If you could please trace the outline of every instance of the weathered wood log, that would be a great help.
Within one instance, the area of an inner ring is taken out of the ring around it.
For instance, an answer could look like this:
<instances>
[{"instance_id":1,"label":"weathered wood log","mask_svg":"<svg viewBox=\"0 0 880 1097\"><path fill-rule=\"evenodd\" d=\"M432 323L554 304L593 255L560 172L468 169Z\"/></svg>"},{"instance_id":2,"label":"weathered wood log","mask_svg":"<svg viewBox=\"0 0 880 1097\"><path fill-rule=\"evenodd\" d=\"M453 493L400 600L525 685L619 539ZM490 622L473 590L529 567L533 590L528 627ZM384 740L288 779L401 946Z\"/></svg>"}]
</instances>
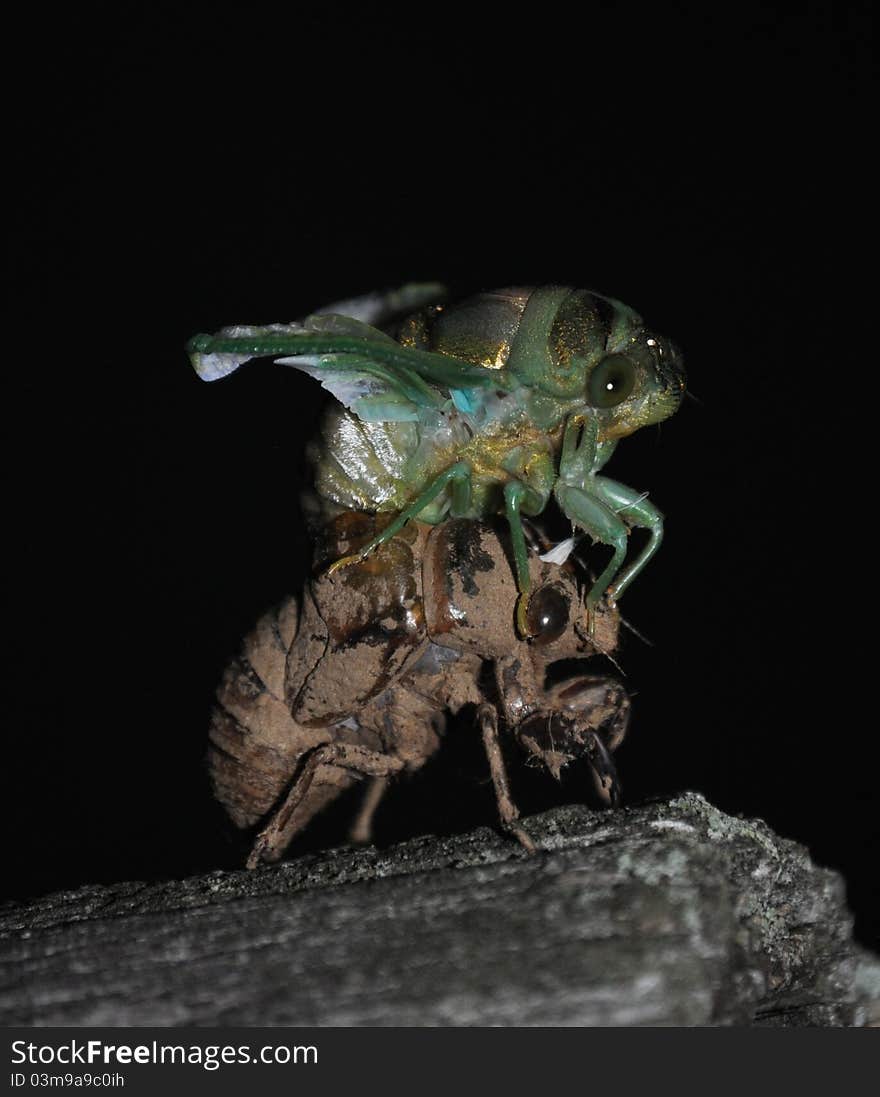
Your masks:
<instances>
[{"instance_id":1,"label":"weathered wood log","mask_svg":"<svg viewBox=\"0 0 880 1097\"><path fill-rule=\"evenodd\" d=\"M860 1025L880 1023L880 963L854 944L840 876L812 864L805 849L774 834L763 822L730 818L693 793L675 799L606 814L569 806L525 821L539 852L529 857L511 840L486 829L446 839L423 838L388 849L339 849L251 872L225 872L164 884L132 883L54 894L30 905L8 906L0 917L1 1019L3 1025Z\"/></svg>"}]
</instances>

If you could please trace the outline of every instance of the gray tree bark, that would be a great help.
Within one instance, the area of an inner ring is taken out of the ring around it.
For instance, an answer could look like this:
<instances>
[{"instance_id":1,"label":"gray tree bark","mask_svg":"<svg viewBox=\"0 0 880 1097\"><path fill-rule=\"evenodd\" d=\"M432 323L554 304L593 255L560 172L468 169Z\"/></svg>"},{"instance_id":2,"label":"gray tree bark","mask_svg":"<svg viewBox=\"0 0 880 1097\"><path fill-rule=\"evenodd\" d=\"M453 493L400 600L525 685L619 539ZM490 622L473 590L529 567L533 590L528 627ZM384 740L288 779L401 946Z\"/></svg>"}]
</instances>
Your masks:
<instances>
[{"instance_id":1,"label":"gray tree bark","mask_svg":"<svg viewBox=\"0 0 880 1097\"><path fill-rule=\"evenodd\" d=\"M29 905L8 906L0 916L0 1024L11 1025L122 1026L309 1025L880 1025L880 963L853 943L841 877L812 863L805 849L776 835L762 822L728 817L694 793L675 798L607 814L570 806L524 821L539 852L529 857L511 840L487 829L449 838L426 837L387 849L339 849L251 872L226 872L161 884L129 883L56 894Z\"/></svg>"}]
</instances>

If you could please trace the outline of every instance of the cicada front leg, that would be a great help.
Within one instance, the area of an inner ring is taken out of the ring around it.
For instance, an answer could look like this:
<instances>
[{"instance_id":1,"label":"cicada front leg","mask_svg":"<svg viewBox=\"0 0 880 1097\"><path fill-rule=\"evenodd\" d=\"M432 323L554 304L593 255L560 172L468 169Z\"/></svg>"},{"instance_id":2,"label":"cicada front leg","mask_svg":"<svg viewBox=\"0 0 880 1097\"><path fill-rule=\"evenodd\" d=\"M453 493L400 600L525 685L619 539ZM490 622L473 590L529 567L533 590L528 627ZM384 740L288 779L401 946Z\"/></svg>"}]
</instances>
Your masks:
<instances>
[{"instance_id":1,"label":"cicada front leg","mask_svg":"<svg viewBox=\"0 0 880 1097\"><path fill-rule=\"evenodd\" d=\"M613 553L611 559L591 588L586 599L586 608L591 615L606 592L610 593L612 581L621 568L627 552L629 531L625 522L596 493L566 484L559 484L555 490L556 497L565 515L576 525L582 529L595 541L612 547Z\"/></svg>"},{"instance_id":2,"label":"cicada front leg","mask_svg":"<svg viewBox=\"0 0 880 1097\"><path fill-rule=\"evenodd\" d=\"M663 514L641 494L623 484L602 476L596 476L594 482L596 492L600 497L628 527L646 529L649 534L648 542L636 559L625 568L615 574L607 592L610 599L616 600L643 569L659 548L663 537Z\"/></svg>"},{"instance_id":3,"label":"cicada front leg","mask_svg":"<svg viewBox=\"0 0 880 1097\"><path fill-rule=\"evenodd\" d=\"M628 529L625 523L605 500L597 489L597 479L594 470L599 460L598 422L593 418L574 417L567 422L564 432L558 479L553 491L563 512L573 524L584 530L594 541L611 546L613 550L612 559L594 583L586 598L586 607L592 627L592 614L622 565L627 551Z\"/></svg>"},{"instance_id":4,"label":"cicada front leg","mask_svg":"<svg viewBox=\"0 0 880 1097\"><path fill-rule=\"evenodd\" d=\"M587 611L591 613L606 594L614 602L644 567L660 545L663 532L663 516L644 496L632 489L595 473L607 457L598 441L598 424L594 419L574 420L568 422L564 433L559 475L554 492L563 511L570 520L585 531L594 540L613 548L612 558L592 586L586 600ZM630 528L647 528L650 540L637 558L624 569Z\"/></svg>"}]
</instances>

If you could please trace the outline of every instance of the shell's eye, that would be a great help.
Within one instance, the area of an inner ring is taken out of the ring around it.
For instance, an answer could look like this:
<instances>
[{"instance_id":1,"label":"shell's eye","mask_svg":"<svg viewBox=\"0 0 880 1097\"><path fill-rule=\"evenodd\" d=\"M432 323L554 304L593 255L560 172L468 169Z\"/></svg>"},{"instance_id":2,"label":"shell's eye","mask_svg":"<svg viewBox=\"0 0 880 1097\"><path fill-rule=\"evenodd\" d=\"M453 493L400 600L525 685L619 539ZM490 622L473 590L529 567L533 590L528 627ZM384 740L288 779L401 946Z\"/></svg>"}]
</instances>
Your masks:
<instances>
[{"instance_id":1,"label":"shell's eye","mask_svg":"<svg viewBox=\"0 0 880 1097\"><path fill-rule=\"evenodd\" d=\"M570 608L570 600L558 587L551 584L541 588L530 597L527 612L527 623L532 642L539 645L551 643L562 635L568 625Z\"/></svg>"},{"instance_id":2,"label":"shell's eye","mask_svg":"<svg viewBox=\"0 0 880 1097\"><path fill-rule=\"evenodd\" d=\"M609 408L617 406L632 393L636 380L636 369L634 363L624 354L611 354L602 359L591 372L588 382L587 399L591 406L599 408Z\"/></svg>"}]
</instances>

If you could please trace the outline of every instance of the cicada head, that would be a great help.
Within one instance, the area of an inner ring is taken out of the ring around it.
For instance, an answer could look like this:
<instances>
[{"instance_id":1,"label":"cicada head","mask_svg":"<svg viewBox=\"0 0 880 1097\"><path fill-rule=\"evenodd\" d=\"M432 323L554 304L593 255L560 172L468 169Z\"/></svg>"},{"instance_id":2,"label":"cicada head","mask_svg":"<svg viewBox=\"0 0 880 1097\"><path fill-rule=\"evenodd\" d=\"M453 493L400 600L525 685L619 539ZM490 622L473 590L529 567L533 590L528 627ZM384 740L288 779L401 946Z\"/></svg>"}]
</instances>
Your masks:
<instances>
[{"instance_id":1,"label":"cicada head","mask_svg":"<svg viewBox=\"0 0 880 1097\"><path fill-rule=\"evenodd\" d=\"M667 419L678 408L685 390L685 377L680 353L672 342L647 328L638 314L623 303L590 291L551 286L535 289L529 296L506 364L509 371L536 394L543 405L557 408L559 417L582 410L599 418L603 439L615 439L629 434L641 427Z\"/></svg>"}]
</instances>

